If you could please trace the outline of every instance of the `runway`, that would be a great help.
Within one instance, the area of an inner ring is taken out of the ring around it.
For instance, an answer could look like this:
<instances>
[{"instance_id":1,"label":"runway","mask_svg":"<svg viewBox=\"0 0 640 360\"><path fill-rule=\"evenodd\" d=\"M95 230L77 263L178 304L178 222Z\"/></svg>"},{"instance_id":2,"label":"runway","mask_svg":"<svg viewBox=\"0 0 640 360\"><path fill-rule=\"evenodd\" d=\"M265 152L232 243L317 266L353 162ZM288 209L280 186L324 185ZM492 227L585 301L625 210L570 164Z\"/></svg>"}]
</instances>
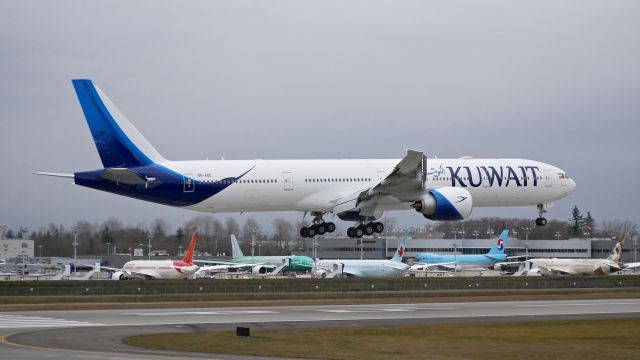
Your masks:
<instances>
[{"instance_id":1,"label":"runway","mask_svg":"<svg viewBox=\"0 0 640 360\"><path fill-rule=\"evenodd\" d=\"M573 300L551 301L485 302L358 305L335 305L313 306L212 308L176 309L51 311L0 313L0 335L6 336L6 341L0 344L0 351L14 359L68 359L73 357L99 359L125 358L130 359L146 359L162 353L157 351L132 348L122 344L120 339L130 335L154 332L186 332L225 329L233 329L237 326L248 326L253 329L274 328L369 326L497 321L518 321L538 319L579 319L609 317L640 317L640 299L621 299L617 300ZM165 353L171 356L198 358L196 353ZM221 359L237 359L242 357L226 356L216 356ZM58 350L44 350L40 348L49 348Z\"/></svg>"}]
</instances>

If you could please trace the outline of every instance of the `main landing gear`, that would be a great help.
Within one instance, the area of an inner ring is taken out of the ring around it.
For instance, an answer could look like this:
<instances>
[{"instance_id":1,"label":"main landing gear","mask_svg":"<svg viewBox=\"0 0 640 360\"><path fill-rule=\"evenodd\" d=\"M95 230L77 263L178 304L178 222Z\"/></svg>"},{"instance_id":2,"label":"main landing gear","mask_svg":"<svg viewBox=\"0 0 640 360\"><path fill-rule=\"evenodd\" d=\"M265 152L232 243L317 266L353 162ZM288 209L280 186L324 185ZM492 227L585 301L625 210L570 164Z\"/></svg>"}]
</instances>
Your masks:
<instances>
[{"instance_id":1,"label":"main landing gear","mask_svg":"<svg viewBox=\"0 0 640 360\"><path fill-rule=\"evenodd\" d=\"M539 213L539 217L535 220L536 226L545 226L547 223L547 219L543 216L545 215L543 214L547 212L547 208L546 204L538 204L537 206Z\"/></svg>"},{"instance_id":2,"label":"main landing gear","mask_svg":"<svg viewBox=\"0 0 640 360\"><path fill-rule=\"evenodd\" d=\"M374 233L382 233L384 230L384 225L380 222L370 222L366 224L361 224L356 227L348 227L347 232L348 237L353 238L360 238L366 235L371 235Z\"/></svg>"},{"instance_id":3,"label":"main landing gear","mask_svg":"<svg viewBox=\"0 0 640 360\"><path fill-rule=\"evenodd\" d=\"M301 228L300 233L301 237L306 238L311 238L317 235L322 235L326 233L332 233L336 230L336 225L332 222L326 222L322 219L322 215L323 214L319 213L314 214L314 218L313 222L310 226Z\"/></svg>"}]
</instances>

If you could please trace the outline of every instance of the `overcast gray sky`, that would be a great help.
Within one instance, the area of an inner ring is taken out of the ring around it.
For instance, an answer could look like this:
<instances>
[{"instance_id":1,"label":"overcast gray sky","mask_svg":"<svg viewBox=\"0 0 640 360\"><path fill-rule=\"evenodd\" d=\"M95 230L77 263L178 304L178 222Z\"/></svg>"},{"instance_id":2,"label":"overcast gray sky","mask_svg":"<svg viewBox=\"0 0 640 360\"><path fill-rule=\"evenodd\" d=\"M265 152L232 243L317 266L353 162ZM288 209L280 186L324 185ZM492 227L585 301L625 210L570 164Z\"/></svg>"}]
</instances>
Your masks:
<instances>
[{"instance_id":1,"label":"overcast gray sky","mask_svg":"<svg viewBox=\"0 0 640 360\"><path fill-rule=\"evenodd\" d=\"M567 219L574 204L591 211L596 220L621 218L639 222L638 206L640 94L640 1L307 1L4 1L0 1L0 221L15 229L22 223L34 228L49 222L71 224L80 219L100 222L113 215L133 224L162 217L176 225L197 213L134 200L76 186L69 181L32 176L31 171L71 172L102 167L69 79L93 78L165 158L180 160L212 158L401 158L406 148L415 148L437 157L521 157L547 162L563 168L579 184L576 192L553 207L548 218ZM509 216L536 217L535 207L474 210L473 216ZM425 221L417 212L395 213L404 225L421 225ZM277 216L298 217L302 214L259 215L265 221Z\"/></svg>"}]
</instances>

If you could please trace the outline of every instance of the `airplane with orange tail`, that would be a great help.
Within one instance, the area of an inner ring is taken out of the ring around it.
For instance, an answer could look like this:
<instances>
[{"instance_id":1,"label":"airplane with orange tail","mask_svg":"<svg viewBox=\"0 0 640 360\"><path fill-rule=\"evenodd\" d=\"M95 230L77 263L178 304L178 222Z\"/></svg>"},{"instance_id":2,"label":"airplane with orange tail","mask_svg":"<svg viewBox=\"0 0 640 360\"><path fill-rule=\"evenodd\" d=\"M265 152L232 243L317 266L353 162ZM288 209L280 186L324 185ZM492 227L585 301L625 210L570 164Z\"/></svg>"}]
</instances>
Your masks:
<instances>
[{"instance_id":1,"label":"airplane with orange tail","mask_svg":"<svg viewBox=\"0 0 640 360\"><path fill-rule=\"evenodd\" d=\"M125 263L122 269L103 267L101 268L114 271L110 279L117 280L126 280L131 278L142 279L184 279L195 273L200 268L193 263L193 256L199 233L195 232L192 238L189 246L182 260L135 260Z\"/></svg>"}]
</instances>

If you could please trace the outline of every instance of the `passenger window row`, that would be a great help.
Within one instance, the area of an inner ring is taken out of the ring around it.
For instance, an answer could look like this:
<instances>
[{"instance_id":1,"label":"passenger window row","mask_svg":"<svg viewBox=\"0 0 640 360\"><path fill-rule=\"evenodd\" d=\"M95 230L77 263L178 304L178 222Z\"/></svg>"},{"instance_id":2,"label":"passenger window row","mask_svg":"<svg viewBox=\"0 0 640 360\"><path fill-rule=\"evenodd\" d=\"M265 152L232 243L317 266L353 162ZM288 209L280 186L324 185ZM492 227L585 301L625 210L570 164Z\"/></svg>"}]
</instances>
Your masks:
<instances>
[{"instance_id":1,"label":"passenger window row","mask_svg":"<svg viewBox=\"0 0 640 360\"><path fill-rule=\"evenodd\" d=\"M305 182L315 183L316 182L323 182L321 183L330 182L358 182L371 181L371 178L322 178L318 179L314 178L312 179L305 179Z\"/></svg>"}]
</instances>

